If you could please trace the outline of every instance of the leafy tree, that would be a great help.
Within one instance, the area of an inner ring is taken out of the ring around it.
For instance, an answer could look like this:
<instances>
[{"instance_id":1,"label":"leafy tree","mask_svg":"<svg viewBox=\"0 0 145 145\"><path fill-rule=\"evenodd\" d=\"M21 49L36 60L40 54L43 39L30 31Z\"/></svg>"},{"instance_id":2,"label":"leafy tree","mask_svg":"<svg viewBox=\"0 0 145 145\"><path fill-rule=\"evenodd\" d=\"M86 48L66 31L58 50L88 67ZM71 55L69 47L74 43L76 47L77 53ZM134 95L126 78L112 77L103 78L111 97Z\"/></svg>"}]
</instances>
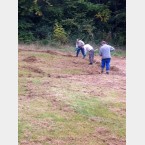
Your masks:
<instances>
[{"instance_id":1,"label":"leafy tree","mask_svg":"<svg viewBox=\"0 0 145 145\"><path fill-rule=\"evenodd\" d=\"M57 23L55 23L53 34L53 39L56 41L60 42L61 44L65 44L67 41L67 35L65 31L61 25Z\"/></svg>"},{"instance_id":2,"label":"leafy tree","mask_svg":"<svg viewBox=\"0 0 145 145\"><path fill-rule=\"evenodd\" d=\"M76 38L80 38L87 42L91 41L97 43L103 39L107 40L117 45L126 45L126 0L19 0L18 5L18 15L19 21L18 25L19 33L19 41L29 42L50 39L51 41L51 36L59 41L64 43L73 41L74 42ZM55 32L53 26L55 26ZM60 38L59 35L63 35ZM56 25L56 21L58 22Z\"/></svg>"}]
</instances>

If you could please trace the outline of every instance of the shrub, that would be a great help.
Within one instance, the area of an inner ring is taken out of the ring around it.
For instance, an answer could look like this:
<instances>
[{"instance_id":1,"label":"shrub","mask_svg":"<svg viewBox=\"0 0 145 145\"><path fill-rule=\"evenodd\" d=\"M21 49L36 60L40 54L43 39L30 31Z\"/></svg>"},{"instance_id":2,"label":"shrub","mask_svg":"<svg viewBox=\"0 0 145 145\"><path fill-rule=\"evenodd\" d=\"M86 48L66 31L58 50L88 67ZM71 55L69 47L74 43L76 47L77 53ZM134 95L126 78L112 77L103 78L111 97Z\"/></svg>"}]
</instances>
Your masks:
<instances>
[{"instance_id":1,"label":"shrub","mask_svg":"<svg viewBox=\"0 0 145 145\"><path fill-rule=\"evenodd\" d=\"M67 40L67 35L65 31L62 26L57 23L55 23L53 34L53 39L56 41L60 42L62 44L66 44L68 39Z\"/></svg>"},{"instance_id":2,"label":"shrub","mask_svg":"<svg viewBox=\"0 0 145 145\"><path fill-rule=\"evenodd\" d=\"M48 38L51 36L51 27L50 29L47 25L43 25L43 26L40 27L40 26L37 28L36 29L35 34L38 40L39 39L40 40Z\"/></svg>"},{"instance_id":3,"label":"shrub","mask_svg":"<svg viewBox=\"0 0 145 145\"><path fill-rule=\"evenodd\" d=\"M19 42L30 43L34 41L35 41L35 37L34 37L32 32L28 31L20 31L18 36Z\"/></svg>"}]
</instances>

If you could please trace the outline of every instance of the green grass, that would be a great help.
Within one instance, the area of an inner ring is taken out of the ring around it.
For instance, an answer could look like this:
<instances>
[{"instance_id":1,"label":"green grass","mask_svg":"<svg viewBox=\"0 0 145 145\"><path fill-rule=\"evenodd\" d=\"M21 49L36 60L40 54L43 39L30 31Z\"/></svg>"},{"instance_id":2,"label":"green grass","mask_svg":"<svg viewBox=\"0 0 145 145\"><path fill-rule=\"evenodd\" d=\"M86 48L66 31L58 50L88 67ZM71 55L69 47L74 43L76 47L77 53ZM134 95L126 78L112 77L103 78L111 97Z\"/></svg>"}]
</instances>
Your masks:
<instances>
[{"instance_id":1,"label":"green grass","mask_svg":"<svg viewBox=\"0 0 145 145\"><path fill-rule=\"evenodd\" d=\"M125 50L117 49L116 50L111 52L111 56L124 57L126 57L126 51ZM97 50L99 49L95 50L95 55L99 55L99 50Z\"/></svg>"},{"instance_id":2,"label":"green grass","mask_svg":"<svg viewBox=\"0 0 145 145\"><path fill-rule=\"evenodd\" d=\"M52 59L56 56L54 55L52 55L48 53L33 53L33 56L37 57L37 58L45 60L46 59Z\"/></svg>"},{"instance_id":3,"label":"green grass","mask_svg":"<svg viewBox=\"0 0 145 145\"><path fill-rule=\"evenodd\" d=\"M19 95L25 95L26 91L27 93L27 88L24 86L19 84L18 89Z\"/></svg>"},{"instance_id":4,"label":"green grass","mask_svg":"<svg viewBox=\"0 0 145 145\"><path fill-rule=\"evenodd\" d=\"M38 86L41 85L41 81L40 78L36 78L32 79L32 82L33 84Z\"/></svg>"},{"instance_id":5,"label":"green grass","mask_svg":"<svg viewBox=\"0 0 145 145\"><path fill-rule=\"evenodd\" d=\"M65 120L60 114L56 114L56 112L46 112L41 114L40 114L36 117L43 119L48 118L56 122L64 122Z\"/></svg>"},{"instance_id":6,"label":"green grass","mask_svg":"<svg viewBox=\"0 0 145 145\"><path fill-rule=\"evenodd\" d=\"M87 119L94 117L101 118L101 123L99 120L98 125L102 125L107 127L108 129L109 127L113 134L113 132L116 132L117 135L121 137L125 136L125 118L123 118L117 114L113 112L107 107L110 107L106 105L110 103L108 103L100 99L94 98L91 96L87 96L87 94L80 92L75 92L71 91L71 87L73 88L75 86L71 85L73 86L67 86L69 87L69 90L66 88L61 89L61 90L58 88L53 88L53 91L59 93L57 94L63 93L68 98L63 98L70 107L71 108L73 108L73 110ZM121 106L118 102L118 105L114 105L115 109L117 106L117 108ZM59 97L61 97L61 95L56 96ZM113 102L110 106L114 104Z\"/></svg>"},{"instance_id":7,"label":"green grass","mask_svg":"<svg viewBox=\"0 0 145 145\"><path fill-rule=\"evenodd\" d=\"M28 76L30 73L30 71L25 69L21 69L19 72L19 76Z\"/></svg>"},{"instance_id":8,"label":"green grass","mask_svg":"<svg viewBox=\"0 0 145 145\"><path fill-rule=\"evenodd\" d=\"M64 70L62 70L62 73L67 74L82 74L83 70L81 69L74 69L64 68Z\"/></svg>"},{"instance_id":9,"label":"green grass","mask_svg":"<svg viewBox=\"0 0 145 145\"><path fill-rule=\"evenodd\" d=\"M31 130L31 124L30 126L29 122L23 121L22 119L20 120L19 118L18 125L18 139L19 143L22 139L26 138L26 134L25 133L29 130Z\"/></svg>"},{"instance_id":10,"label":"green grass","mask_svg":"<svg viewBox=\"0 0 145 145\"><path fill-rule=\"evenodd\" d=\"M116 50L111 52L112 54L112 56L125 57L126 57L126 51L125 50L117 49Z\"/></svg>"},{"instance_id":11,"label":"green grass","mask_svg":"<svg viewBox=\"0 0 145 145\"><path fill-rule=\"evenodd\" d=\"M102 102L96 99L89 99L81 100L83 99L78 99L74 102L73 106L76 111L77 112L82 115L88 118L94 117L101 118L102 118L102 120L99 124L104 126L104 125L112 130L112 134L115 130L116 132L119 136L125 136L124 131L123 133L122 128L125 129L124 125L125 123L125 119L123 119L113 112L108 109L106 105Z\"/></svg>"},{"instance_id":12,"label":"green grass","mask_svg":"<svg viewBox=\"0 0 145 145\"><path fill-rule=\"evenodd\" d=\"M122 116L118 114L113 110L120 109L125 109L125 103L120 102L116 99L126 96L122 92L111 88L105 88L106 91L103 91L101 98L96 94L105 89L99 86L99 84L92 84L92 82L85 82L85 80L78 79L75 75L81 74L86 72L81 67L77 69L70 66L64 67L63 62L67 61L71 61L71 58L60 56L42 53L35 53L30 52L27 55L25 51L25 57L34 55L38 61L30 66L41 69L46 75L41 75L31 71L27 70L27 65L31 65L20 61L19 64L20 67L19 72L19 96L23 95L23 98L19 100L19 118L18 131L19 145L23 142L30 144L35 144L39 143L43 145L57 143L54 141L62 141L69 145L73 145L77 144L80 145L85 144L92 145L96 144L96 142L100 145L107 145L103 142L104 134L98 136L98 133L95 138L93 135L96 134L96 130L98 127L102 127L109 131L108 136L114 136L119 139L120 138L125 139L126 133L125 119L125 114ZM63 74L71 75L70 77L62 78L55 77ZM46 138L50 138L53 142L46 142ZM32 94L32 98L28 98L28 94ZM96 95L90 94L93 90ZM46 76L50 73L51 77ZM92 77L96 78L96 76L92 76ZM23 68L24 65L26 68Z\"/></svg>"},{"instance_id":13,"label":"green grass","mask_svg":"<svg viewBox=\"0 0 145 145\"><path fill-rule=\"evenodd\" d=\"M18 81L18 85L19 83L18 88L18 94L21 95L25 95L25 94L27 91L27 85L26 87L27 80L22 78L19 78Z\"/></svg>"}]
</instances>

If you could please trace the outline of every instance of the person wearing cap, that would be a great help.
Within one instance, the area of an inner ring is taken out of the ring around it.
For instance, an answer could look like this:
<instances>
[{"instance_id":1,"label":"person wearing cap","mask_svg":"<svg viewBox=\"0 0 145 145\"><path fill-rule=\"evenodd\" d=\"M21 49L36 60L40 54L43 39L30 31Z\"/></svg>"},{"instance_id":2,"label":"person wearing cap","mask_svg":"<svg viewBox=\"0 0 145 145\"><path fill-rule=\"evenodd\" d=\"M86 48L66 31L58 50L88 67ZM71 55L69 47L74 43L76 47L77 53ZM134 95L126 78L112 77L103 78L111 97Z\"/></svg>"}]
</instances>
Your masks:
<instances>
[{"instance_id":1,"label":"person wearing cap","mask_svg":"<svg viewBox=\"0 0 145 145\"><path fill-rule=\"evenodd\" d=\"M76 51L76 56L77 58L80 52L80 50L83 56L84 59L86 55L85 54L83 46L86 44L82 41L83 40L78 39L76 41L76 49L77 53Z\"/></svg>"},{"instance_id":2,"label":"person wearing cap","mask_svg":"<svg viewBox=\"0 0 145 145\"><path fill-rule=\"evenodd\" d=\"M102 41L101 44L102 45L99 50L99 54L102 58L101 63L101 72L102 74L106 65L106 74L109 74L110 69L111 55L111 51L115 50L115 48L107 44L106 41Z\"/></svg>"},{"instance_id":3,"label":"person wearing cap","mask_svg":"<svg viewBox=\"0 0 145 145\"><path fill-rule=\"evenodd\" d=\"M94 48L89 44L85 44L84 47L83 47L87 54L88 51L89 53L89 61L90 63L88 64L92 65L94 61Z\"/></svg>"}]
</instances>

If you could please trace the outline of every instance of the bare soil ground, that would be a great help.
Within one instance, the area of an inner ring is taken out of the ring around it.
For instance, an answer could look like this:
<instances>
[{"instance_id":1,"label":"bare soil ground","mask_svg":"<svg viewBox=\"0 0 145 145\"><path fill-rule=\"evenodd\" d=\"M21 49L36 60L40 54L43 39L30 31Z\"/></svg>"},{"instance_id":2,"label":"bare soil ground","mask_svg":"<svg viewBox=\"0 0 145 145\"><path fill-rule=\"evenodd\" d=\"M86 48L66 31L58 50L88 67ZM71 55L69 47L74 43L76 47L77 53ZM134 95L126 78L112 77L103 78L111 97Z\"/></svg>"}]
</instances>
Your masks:
<instances>
[{"instance_id":1,"label":"bare soil ground","mask_svg":"<svg viewBox=\"0 0 145 145\"><path fill-rule=\"evenodd\" d=\"M31 50L19 49L19 144L22 145L74 145L126 145L126 128L125 124L126 120L126 61L124 57L112 57L111 64L111 70L109 75L100 73L100 57L95 55L95 62L93 65L89 65L88 55L84 60L81 55L77 58L73 53L64 53L59 51L49 50L46 51L42 50Z\"/></svg>"}]
</instances>

